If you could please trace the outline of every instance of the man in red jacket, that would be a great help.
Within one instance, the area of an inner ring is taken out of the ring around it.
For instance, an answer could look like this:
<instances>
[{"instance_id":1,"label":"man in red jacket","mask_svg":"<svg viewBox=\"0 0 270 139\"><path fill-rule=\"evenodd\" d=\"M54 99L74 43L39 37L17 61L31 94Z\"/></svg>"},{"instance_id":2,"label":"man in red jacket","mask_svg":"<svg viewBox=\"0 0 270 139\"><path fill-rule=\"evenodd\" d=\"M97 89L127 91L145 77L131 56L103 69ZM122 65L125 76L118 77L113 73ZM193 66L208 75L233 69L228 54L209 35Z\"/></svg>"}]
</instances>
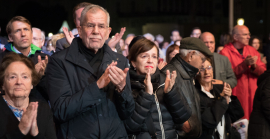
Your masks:
<instances>
[{"instance_id":1,"label":"man in red jacket","mask_svg":"<svg viewBox=\"0 0 270 139\"><path fill-rule=\"evenodd\" d=\"M237 86L233 89L232 94L238 97L239 100L244 110L245 115L244 115L243 119L249 119L253 106L253 101L256 89L257 89L257 82L258 76L260 76L266 69L266 65L262 62L260 58L260 54L251 46L248 45L248 44L250 37L250 33L248 27L247 27L243 25L241 26L238 25L233 28L232 34L234 41L224 46L224 49L219 53L226 56L227 56L231 63L234 72L237 79Z\"/></svg>"}]
</instances>

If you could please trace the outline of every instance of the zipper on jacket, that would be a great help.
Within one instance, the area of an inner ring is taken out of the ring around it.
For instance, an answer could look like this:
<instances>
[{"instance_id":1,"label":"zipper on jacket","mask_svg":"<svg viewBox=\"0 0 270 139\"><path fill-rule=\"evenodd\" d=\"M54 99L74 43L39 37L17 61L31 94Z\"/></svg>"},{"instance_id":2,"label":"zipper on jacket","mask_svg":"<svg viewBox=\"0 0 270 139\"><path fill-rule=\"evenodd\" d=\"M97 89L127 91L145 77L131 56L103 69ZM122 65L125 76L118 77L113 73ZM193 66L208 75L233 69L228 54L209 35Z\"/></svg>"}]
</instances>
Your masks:
<instances>
[{"instance_id":1,"label":"zipper on jacket","mask_svg":"<svg viewBox=\"0 0 270 139\"><path fill-rule=\"evenodd\" d=\"M162 139L165 139L165 135L164 128L162 122L162 117L160 108L159 103L157 98L156 93L159 88L165 84L166 83L164 83L160 85L156 90L154 94L155 96L155 101L157 108L159 117L159 121L162 135Z\"/></svg>"},{"instance_id":2,"label":"zipper on jacket","mask_svg":"<svg viewBox=\"0 0 270 139\"><path fill-rule=\"evenodd\" d=\"M162 117L160 108L158 100L156 94L157 91L160 87L165 85L165 83L164 83L159 86L158 87L154 93L155 98L155 102L157 107L159 118L159 122L161 130L162 135L162 139L165 139L165 133L164 128L162 122ZM146 86L142 84L144 87ZM135 81L138 82L140 81Z\"/></svg>"}]
</instances>

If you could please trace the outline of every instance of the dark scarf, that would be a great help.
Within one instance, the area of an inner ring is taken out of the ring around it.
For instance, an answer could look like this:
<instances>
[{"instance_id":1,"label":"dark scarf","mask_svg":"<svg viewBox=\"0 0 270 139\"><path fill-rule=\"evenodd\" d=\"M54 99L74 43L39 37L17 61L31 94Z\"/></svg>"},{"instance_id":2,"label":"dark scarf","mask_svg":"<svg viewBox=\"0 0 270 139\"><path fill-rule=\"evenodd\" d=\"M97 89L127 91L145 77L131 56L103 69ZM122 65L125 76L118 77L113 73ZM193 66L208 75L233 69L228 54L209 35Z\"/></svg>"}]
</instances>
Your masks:
<instances>
[{"instance_id":1,"label":"dark scarf","mask_svg":"<svg viewBox=\"0 0 270 139\"><path fill-rule=\"evenodd\" d=\"M138 75L132 66L129 71L130 75L131 85L132 89L138 89L136 88L142 89L144 88L144 84L145 76L147 75ZM154 93L160 84L160 72L158 68L157 68L155 73L152 75L151 76L151 82L153 86L153 92L154 90Z\"/></svg>"},{"instance_id":2,"label":"dark scarf","mask_svg":"<svg viewBox=\"0 0 270 139\"><path fill-rule=\"evenodd\" d=\"M83 44L79 44L79 52L83 54L87 60L89 64L93 69L95 74L97 74L100 64L101 65L104 53L103 47L99 49L97 53L95 55L95 52L87 48ZM81 42L80 40L79 42Z\"/></svg>"}]
</instances>

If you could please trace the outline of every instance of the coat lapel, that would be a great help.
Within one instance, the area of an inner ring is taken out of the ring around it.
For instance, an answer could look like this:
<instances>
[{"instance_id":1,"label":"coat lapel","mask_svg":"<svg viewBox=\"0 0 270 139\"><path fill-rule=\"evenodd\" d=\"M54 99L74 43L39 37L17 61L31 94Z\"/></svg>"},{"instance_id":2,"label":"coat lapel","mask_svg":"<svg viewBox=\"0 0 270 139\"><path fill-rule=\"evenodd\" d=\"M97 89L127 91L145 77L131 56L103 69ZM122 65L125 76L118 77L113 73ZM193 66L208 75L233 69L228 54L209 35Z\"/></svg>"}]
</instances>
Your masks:
<instances>
[{"instance_id":1,"label":"coat lapel","mask_svg":"<svg viewBox=\"0 0 270 139\"><path fill-rule=\"evenodd\" d=\"M117 57L115 52L112 51L110 47L106 44L103 45L104 50L104 54L101 65L100 65L97 77L98 77L98 78L102 76L102 75L110 64L113 62L117 61L117 63L118 65L120 61L121 62L119 58Z\"/></svg>"},{"instance_id":2,"label":"coat lapel","mask_svg":"<svg viewBox=\"0 0 270 139\"><path fill-rule=\"evenodd\" d=\"M97 76L94 73L94 71L86 59L79 51L78 45L83 45L80 38L74 38L72 42L72 43L67 51L66 58L66 60L76 65L81 67L90 72L91 72L92 75Z\"/></svg>"},{"instance_id":3,"label":"coat lapel","mask_svg":"<svg viewBox=\"0 0 270 139\"><path fill-rule=\"evenodd\" d=\"M219 77L219 72L220 68L218 67L222 66L219 64L221 64L220 61L219 57L220 58L217 53L213 53L213 57L214 65L215 75L214 75L217 80L218 75Z\"/></svg>"},{"instance_id":4,"label":"coat lapel","mask_svg":"<svg viewBox=\"0 0 270 139\"><path fill-rule=\"evenodd\" d=\"M103 45L104 50L104 54L101 65L100 64L99 69L97 74L96 76L92 67L91 67L86 59L79 51L78 45L83 45L82 42L81 38L74 38L71 45L70 46L68 51L67 49L66 60L76 65L81 67L90 72L92 72L90 73L98 78L101 77L103 73L104 73L106 69L113 61L117 61L118 63L118 65L121 61L116 55L116 53L112 51L110 47L106 44Z\"/></svg>"}]
</instances>

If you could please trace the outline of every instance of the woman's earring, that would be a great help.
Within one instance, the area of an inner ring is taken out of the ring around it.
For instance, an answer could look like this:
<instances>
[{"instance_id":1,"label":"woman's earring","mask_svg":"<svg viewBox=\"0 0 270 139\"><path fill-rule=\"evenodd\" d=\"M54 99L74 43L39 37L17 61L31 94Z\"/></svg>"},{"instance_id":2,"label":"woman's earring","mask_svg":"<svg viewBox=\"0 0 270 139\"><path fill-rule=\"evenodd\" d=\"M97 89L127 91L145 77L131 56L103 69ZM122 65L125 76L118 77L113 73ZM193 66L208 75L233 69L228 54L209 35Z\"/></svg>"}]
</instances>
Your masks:
<instances>
[{"instance_id":1,"label":"woman's earring","mask_svg":"<svg viewBox=\"0 0 270 139\"><path fill-rule=\"evenodd\" d=\"M135 72L136 71L136 67L134 67Z\"/></svg>"}]
</instances>

